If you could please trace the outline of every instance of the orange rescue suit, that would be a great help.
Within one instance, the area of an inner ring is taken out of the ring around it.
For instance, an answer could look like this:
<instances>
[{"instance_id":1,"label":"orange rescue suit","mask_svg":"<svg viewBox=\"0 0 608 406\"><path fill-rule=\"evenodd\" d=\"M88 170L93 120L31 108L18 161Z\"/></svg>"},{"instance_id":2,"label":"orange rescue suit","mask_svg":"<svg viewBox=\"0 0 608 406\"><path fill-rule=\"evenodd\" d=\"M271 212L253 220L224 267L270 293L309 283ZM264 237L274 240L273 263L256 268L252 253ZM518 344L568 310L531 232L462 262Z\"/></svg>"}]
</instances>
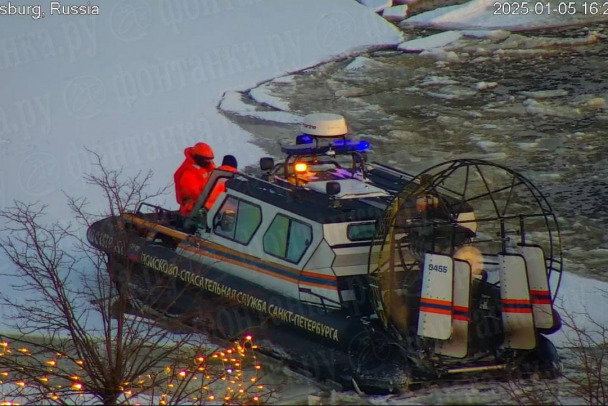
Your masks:
<instances>
[{"instance_id":1,"label":"orange rescue suit","mask_svg":"<svg viewBox=\"0 0 608 406\"><path fill-rule=\"evenodd\" d=\"M193 158L193 148L189 147L184 150L185 160L177 170L174 175L174 180L176 187L176 199L180 207L179 212L185 215L189 215L195 204L200 194L203 190L208 180L211 173L215 167L211 160L209 167L202 167L196 164Z\"/></svg>"},{"instance_id":2,"label":"orange rescue suit","mask_svg":"<svg viewBox=\"0 0 608 406\"><path fill-rule=\"evenodd\" d=\"M229 179L225 178L218 179L205 203L205 208L209 211L219 196L226 191L225 183ZM221 165L218 169L232 172L237 174L238 170L237 169L229 165Z\"/></svg>"}]
</instances>

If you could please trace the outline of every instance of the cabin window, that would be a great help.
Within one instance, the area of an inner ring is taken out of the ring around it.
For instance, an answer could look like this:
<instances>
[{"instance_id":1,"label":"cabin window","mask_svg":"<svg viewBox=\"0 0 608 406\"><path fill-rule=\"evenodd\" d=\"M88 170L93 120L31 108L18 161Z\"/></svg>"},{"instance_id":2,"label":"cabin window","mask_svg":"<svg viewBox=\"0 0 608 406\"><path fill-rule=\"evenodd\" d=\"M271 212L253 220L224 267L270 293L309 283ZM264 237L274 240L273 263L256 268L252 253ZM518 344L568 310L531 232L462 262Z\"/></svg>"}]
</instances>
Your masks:
<instances>
[{"instance_id":1,"label":"cabin window","mask_svg":"<svg viewBox=\"0 0 608 406\"><path fill-rule=\"evenodd\" d=\"M368 223L349 224L347 228L347 236L350 241L362 241L374 239L376 228L375 222L370 222Z\"/></svg>"},{"instance_id":2,"label":"cabin window","mask_svg":"<svg viewBox=\"0 0 608 406\"><path fill-rule=\"evenodd\" d=\"M261 208L246 201L229 196L225 200L220 208L214 218L214 232L219 235L245 245L248 244L261 222Z\"/></svg>"},{"instance_id":3,"label":"cabin window","mask_svg":"<svg viewBox=\"0 0 608 406\"><path fill-rule=\"evenodd\" d=\"M264 236L263 244L265 252L269 254L286 260L295 263L299 262L306 250L310 246L312 239L312 229L309 225L294 219L278 214L274 219Z\"/></svg>"},{"instance_id":4,"label":"cabin window","mask_svg":"<svg viewBox=\"0 0 608 406\"><path fill-rule=\"evenodd\" d=\"M261 222L261 211L260 207L240 199L239 203L235 234L235 240L240 243L244 244L248 244Z\"/></svg>"}]
</instances>

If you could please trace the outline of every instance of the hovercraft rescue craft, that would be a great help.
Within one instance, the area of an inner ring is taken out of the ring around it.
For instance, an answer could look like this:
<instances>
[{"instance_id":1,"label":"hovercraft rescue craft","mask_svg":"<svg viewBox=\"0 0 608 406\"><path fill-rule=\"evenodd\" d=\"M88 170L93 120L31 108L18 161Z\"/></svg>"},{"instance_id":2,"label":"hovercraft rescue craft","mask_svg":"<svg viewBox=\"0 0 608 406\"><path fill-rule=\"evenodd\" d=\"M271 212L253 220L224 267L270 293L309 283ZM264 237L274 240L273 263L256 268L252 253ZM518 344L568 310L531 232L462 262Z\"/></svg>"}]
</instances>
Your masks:
<instances>
[{"instance_id":1,"label":"hovercraft rescue craft","mask_svg":"<svg viewBox=\"0 0 608 406\"><path fill-rule=\"evenodd\" d=\"M276 164L272 158L261 158L259 175L214 170L189 217L144 202L133 212L95 222L88 230L89 242L109 255L118 288L127 290L134 303L169 315L187 317L190 324L227 338L251 330L266 352L317 377L370 393L402 391L414 382L536 372L554 377L560 370L559 357L547 336L562 326L552 305L560 283L562 263L559 229L555 214L539 190L521 174L500 165L476 159L460 159L433 166L417 176L376 162L367 163L368 142L348 139L345 118L334 114L312 114L305 117L294 145L281 146L286 159ZM224 178L226 190L207 211L204 204L217 181Z\"/></svg>"}]
</instances>

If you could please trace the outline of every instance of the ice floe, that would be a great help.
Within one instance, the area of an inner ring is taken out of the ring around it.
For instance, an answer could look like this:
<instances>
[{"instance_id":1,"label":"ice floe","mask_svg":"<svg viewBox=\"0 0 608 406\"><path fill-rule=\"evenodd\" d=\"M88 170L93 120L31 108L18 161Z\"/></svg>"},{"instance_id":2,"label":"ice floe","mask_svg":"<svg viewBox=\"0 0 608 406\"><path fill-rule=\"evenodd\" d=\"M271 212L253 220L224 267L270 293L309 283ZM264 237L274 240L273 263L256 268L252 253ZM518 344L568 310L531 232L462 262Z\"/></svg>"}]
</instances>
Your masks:
<instances>
[{"instance_id":1,"label":"ice floe","mask_svg":"<svg viewBox=\"0 0 608 406\"><path fill-rule=\"evenodd\" d=\"M526 99L523 104L527 112L531 114L562 117L575 118L582 117L582 113L579 108L559 105L554 104L545 102L541 102L537 100L533 99Z\"/></svg>"},{"instance_id":2,"label":"ice floe","mask_svg":"<svg viewBox=\"0 0 608 406\"><path fill-rule=\"evenodd\" d=\"M366 70L372 68L380 68L385 66L385 64L370 58L362 56L358 56L343 69L346 71L361 71Z\"/></svg>"},{"instance_id":3,"label":"ice floe","mask_svg":"<svg viewBox=\"0 0 608 406\"><path fill-rule=\"evenodd\" d=\"M390 21L400 21L406 18L408 13L408 6L405 4L401 5L395 6L386 8L381 12L383 17Z\"/></svg>"},{"instance_id":4,"label":"ice floe","mask_svg":"<svg viewBox=\"0 0 608 406\"><path fill-rule=\"evenodd\" d=\"M303 118L299 115L283 111L257 111L255 106L248 104L243 101L243 94L235 91L228 91L224 93L218 107L222 111L240 116L247 116L257 118L262 120L271 121L279 123L292 124L300 123Z\"/></svg>"},{"instance_id":5,"label":"ice floe","mask_svg":"<svg viewBox=\"0 0 608 406\"><path fill-rule=\"evenodd\" d=\"M478 92L472 89L462 86L452 85L443 86L439 91L427 92L427 94L433 97L449 100L453 100L466 98L474 96Z\"/></svg>"},{"instance_id":6,"label":"ice floe","mask_svg":"<svg viewBox=\"0 0 608 406\"><path fill-rule=\"evenodd\" d=\"M523 91L519 93L527 98L534 99L544 99L560 97L568 95L568 91L564 89L557 89L553 90L549 90L529 91Z\"/></svg>"},{"instance_id":7,"label":"ice floe","mask_svg":"<svg viewBox=\"0 0 608 406\"><path fill-rule=\"evenodd\" d=\"M272 80L271 83L276 84L290 84L294 81L295 77L295 75L291 74L292 75L287 75L278 77Z\"/></svg>"},{"instance_id":8,"label":"ice floe","mask_svg":"<svg viewBox=\"0 0 608 406\"><path fill-rule=\"evenodd\" d=\"M585 94L581 95L577 95L572 102L573 105L577 105L581 107L581 108L595 110L601 109L605 109L608 107L606 102L606 98L595 94Z\"/></svg>"},{"instance_id":9,"label":"ice floe","mask_svg":"<svg viewBox=\"0 0 608 406\"><path fill-rule=\"evenodd\" d=\"M404 42L398 45L398 49L407 52L419 52L430 49L442 47L455 41L461 38L463 34L459 31L446 31L441 33Z\"/></svg>"},{"instance_id":10,"label":"ice floe","mask_svg":"<svg viewBox=\"0 0 608 406\"><path fill-rule=\"evenodd\" d=\"M606 101L604 98L600 97L596 97L587 101L585 104L588 107L598 109L602 109L606 108Z\"/></svg>"},{"instance_id":11,"label":"ice floe","mask_svg":"<svg viewBox=\"0 0 608 406\"><path fill-rule=\"evenodd\" d=\"M447 51L441 48L433 48L422 51L419 55L422 57L430 58L439 62L456 62L460 60L460 55L454 51Z\"/></svg>"},{"instance_id":12,"label":"ice floe","mask_svg":"<svg viewBox=\"0 0 608 406\"><path fill-rule=\"evenodd\" d=\"M459 84L460 82L449 77L443 76L430 75L423 78L419 86L423 87L430 86L439 86L452 85Z\"/></svg>"},{"instance_id":13,"label":"ice floe","mask_svg":"<svg viewBox=\"0 0 608 406\"><path fill-rule=\"evenodd\" d=\"M546 13L534 8L537 3L528 3L528 7L532 9L526 14L514 15L510 13L505 14L508 10L499 6L503 4L512 6L513 2L496 2L492 0L473 0L466 3L444 7L419 14L402 21L401 27L415 26L430 27L444 29L493 29L526 30L580 24L608 20L608 16L587 14L583 13L581 1L575 2L578 12L571 15L565 15L561 13Z\"/></svg>"},{"instance_id":14,"label":"ice floe","mask_svg":"<svg viewBox=\"0 0 608 406\"><path fill-rule=\"evenodd\" d=\"M480 141L476 143L479 147L485 151L489 151L497 147L499 147L503 144L497 142L489 141Z\"/></svg>"},{"instance_id":15,"label":"ice floe","mask_svg":"<svg viewBox=\"0 0 608 406\"><path fill-rule=\"evenodd\" d=\"M598 40L598 36L594 32L589 32L586 36L580 37L568 37L564 38L558 37L550 37L528 36L517 34L512 34L502 42L496 45L505 50L510 49L523 49L546 48L551 48L587 45L594 43Z\"/></svg>"},{"instance_id":16,"label":"ice floe","mask_svg":"<svg viewBox=\"0 0 608 406\"><path fill-rule=\"evenodd\" d=\"M376 11L380 11L384 9L392 6L392 0L356 0L361 4L374 9Z\"/></svg>"},{"instance_id":17,"label":"ice floe","mask_svg":"<svg viewBox=\"0 0 608 406\"><path fill-rule=\"evenodd\" d=\"M498 86L498 83L496 82L490 82L482 81L474 84L472 87L477 90L485 90L492 89Z\"/></svg>"},{"instance_id":18,"label":"ice floe","mask_svg":"<svg viewBox=\"0 0 608 406\"><path fill-rule=\"evenodd\" d=\"M536 142L520 142L516 144L518 148L525 150L530 150L538 147L540 143Z\"/></svg>"},{"instance_id":19,"label":"ice floe","mask_svg":"<svg viewBox=\"0 0 608 406\"><path fill-rule=\"evenodd\" d=\"M450 116L445 116L441 115L436 118L437 123L445 127L450 127L463 126L465 125L462 120L458 117Z\"/></svg>"},{"instance_id":20,"label":"ice floe","mask_svg":"<svg viewBox=\"0 0 608 406\"><path fill-rule=\"evenodd\" d=\"M289 103L273 95L269 84L267 83L250 90L249 95L257 102L282 111L290 111Z\"/></svg>"},{"instance_id":21,"label":"ice floe","mask_svg":"<svg viewBox=\"0 0 608 406\"><path fill-rule=\"evenodd\" d=\"M511 32L507 30L462 30L463 35L466 37L481 39L488 39L492 40L497 41L503 40L507 38L511 35Z\"/></svg>"}]
</instances>

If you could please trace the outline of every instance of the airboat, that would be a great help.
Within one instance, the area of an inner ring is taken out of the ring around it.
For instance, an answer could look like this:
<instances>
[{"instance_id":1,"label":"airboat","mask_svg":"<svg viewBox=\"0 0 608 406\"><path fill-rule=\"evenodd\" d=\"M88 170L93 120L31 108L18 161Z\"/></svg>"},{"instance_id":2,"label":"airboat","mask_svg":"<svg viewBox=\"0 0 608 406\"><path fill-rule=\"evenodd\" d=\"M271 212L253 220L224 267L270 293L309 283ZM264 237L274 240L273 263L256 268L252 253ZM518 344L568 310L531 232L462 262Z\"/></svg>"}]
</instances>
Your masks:
<instances>
[{"instance_id":1,"label":"airboat","mask_svg":"<svg viewBox=\"0 0 608 406\"><path fill-rule=\"evenodd\" d=\"M368 159L369 142L350 138L343 116L318 112L305 117L294 143L281 146L284 159L262 158L257 173L214 171L189 217L144 201L132 212L99 220L88 229L88 242L109 256L111 273L119 290L127 292L139 308L154 309L165 317L185 317L191 325L225 338L252 331L264 352L316 378L368 393L395 393L429 380L478 379L483 376L534 374L554 377L560 370L559 356L547 336L561 328L560 318L553 305L561 279L562 259L558 219L543 194L522 174L501 165L478 159L461 159L444 162L415 175ZM218 181L225 182L226 190L208 210L204 204Z\"/></svg>"}]
</instances>

